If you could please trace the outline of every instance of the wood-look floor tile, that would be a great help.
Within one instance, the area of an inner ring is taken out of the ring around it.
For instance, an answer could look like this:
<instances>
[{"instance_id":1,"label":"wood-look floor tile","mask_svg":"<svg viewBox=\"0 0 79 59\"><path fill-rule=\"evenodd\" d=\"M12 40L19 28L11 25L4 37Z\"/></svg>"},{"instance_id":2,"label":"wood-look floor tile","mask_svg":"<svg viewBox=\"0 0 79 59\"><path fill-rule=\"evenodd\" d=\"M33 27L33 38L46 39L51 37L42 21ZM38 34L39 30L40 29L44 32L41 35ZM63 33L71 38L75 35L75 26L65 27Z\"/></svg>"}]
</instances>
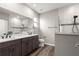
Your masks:
<instances>
[{"instance_id":1,"label":"wood-look floor tile","mask_svg":"<svg viewBox=\"0 0 79 59\"><path fill-rule=\"evenodd\" d=\"M47 46L43 47L42 47L38 49L34 52L31 54L29 55L32 56L53 56L54 54L54 50L56 49L52 46L45 45Z\"/></svg>"}]
</instances>

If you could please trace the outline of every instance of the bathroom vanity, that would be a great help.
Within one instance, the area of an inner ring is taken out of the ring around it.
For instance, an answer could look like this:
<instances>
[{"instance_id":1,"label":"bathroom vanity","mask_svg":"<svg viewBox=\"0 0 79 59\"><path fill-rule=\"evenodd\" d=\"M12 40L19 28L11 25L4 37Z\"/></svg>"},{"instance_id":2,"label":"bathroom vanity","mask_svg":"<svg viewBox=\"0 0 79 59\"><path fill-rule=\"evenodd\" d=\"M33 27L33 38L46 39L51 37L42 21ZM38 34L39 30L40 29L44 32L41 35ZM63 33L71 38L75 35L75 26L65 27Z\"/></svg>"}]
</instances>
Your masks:
<instances>
[{"instance_id":1,"label":"bathroom vanity","mask_svg":"<svg viewBox=\"0 0 79 59\"><path fill-rule=\"evenodd\" d=\"M55 55L58 56L79 56L79 34L77 33L56 33L55 38Z\"/></svg>"},{"instance_id":2,"label":"bathroom vanity","mask_svg":"<svg viewBox=\"0 0 79 59\"><path fill-rule=\"evenodd\" d=\"M24 36L20 37L19 36L17 37L14 36L13 38L5 39L0 39L0 56L24 56L29 54L35 50L35 49L39 48L39 42L38 38L39 40L38 35L25 35L27 36L22 37Z\"/></svg>"},{"instance_id":3,"label":"bathroom vanity","mask_svg":"<svg viewBox=\"0 0 79 59\"><path fill-rule=\"evenodd\" d=\"M0 25L1 23L0 28L0 56L24 56L29 54L38 48L39 48L39 39L38 41L39 37L38 36L39 32L38 34L39 29L39 28L40 27L35 27L34 24L35 22L36 23L35 21L34 23L34 18L36 18L37 22L38 20L38 17L37 16L29 17L31 15L28 16L27 14L27 16L19 14L20 13L16 13L8 10L8 12L6 9L2 8L0 8L1 9L0 12ZM40 26L39 25L38 21L37 24L37 26ZM12 35L11 33L12 31ZM35 34L36 32L37 34ZM7 12L4 12L5 11Z\"/></svg>"}]
</instances>

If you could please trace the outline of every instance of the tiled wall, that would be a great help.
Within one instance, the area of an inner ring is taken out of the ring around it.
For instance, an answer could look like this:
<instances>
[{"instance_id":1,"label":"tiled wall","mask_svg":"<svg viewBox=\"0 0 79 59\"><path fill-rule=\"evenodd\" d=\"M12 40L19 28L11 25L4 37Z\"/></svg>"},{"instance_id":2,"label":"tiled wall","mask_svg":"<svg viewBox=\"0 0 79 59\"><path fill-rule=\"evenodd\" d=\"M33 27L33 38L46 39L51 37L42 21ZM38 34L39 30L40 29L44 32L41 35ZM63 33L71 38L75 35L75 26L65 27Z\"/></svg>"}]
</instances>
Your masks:
<instances>
[{"instance_id":1,"label":"tiled wall","mask_svg":"<svg viewBox=\"0 0 79 59\"><path fill-rule=\"evenodd\" d=\"M73 17L74 15L78 15L77 22L78 23L79 23L79 4L74 4L76 5L73 5L61 8L58 10L60 12L58 13L59 15L60 24L68 24L73 23L74 19ZM70 25L69 25L62 26L62 30L61 28L62 32L68 33L71 33L72 31L72 27L74 26ZM74 30L76 33L76 28ZM79 29L79 25L78 24L78 29Z\"/></svg>"}]
</instances>

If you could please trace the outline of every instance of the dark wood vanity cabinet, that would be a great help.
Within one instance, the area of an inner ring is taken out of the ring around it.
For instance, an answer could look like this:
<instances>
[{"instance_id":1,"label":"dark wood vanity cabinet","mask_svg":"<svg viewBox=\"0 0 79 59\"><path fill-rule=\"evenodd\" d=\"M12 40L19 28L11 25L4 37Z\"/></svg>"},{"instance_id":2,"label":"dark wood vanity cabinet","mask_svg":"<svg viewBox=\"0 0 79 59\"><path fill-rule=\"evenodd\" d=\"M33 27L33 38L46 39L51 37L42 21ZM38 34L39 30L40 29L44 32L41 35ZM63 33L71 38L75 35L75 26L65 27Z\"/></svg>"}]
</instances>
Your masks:
<instances>
[{"instance_id":1,"label":"dark wood vanity cabinet","mask_svg":"<svg viewBox=\"0 0 79 59\"><path fill-rule=\"evenodd\" d=\"M25 38L23 39L22 40L22 56L29 54L32 50L32 40L29 38Z\"/></svg>"},{"instance_id":2,"label":"dark wood vanity cabinet","mask_svg":"<svg viewBox=\"0 0 79 59\"><path fill-rule=\"evenodd\" d=\"M21 54L21 40L12 40L14 41L3 42L5 43L0 43L0 56L20 56Z\"/></svg>"},{"instance_id":3,"label":"dark wood vanity cabinet","mask_svg":"<svg viewBox=\"0 0 79 59\"><path fill-rule=\"evenodd\" d=\"M1 43L0 44L0 56L22 56L20 55L24 56L27 55L37 48L39 47L38 35L34 36L18 39L14 40Z\"/></svg>"},{"instance_id":4,"label":"dark wood vanity cabinet","mask_svg":"<svg viewBox=\"0 0 79 59\"><path fill-rule=\"evenodd\" d=\"M37 48L39 47L39 45L38 36L33 36L31 37L30 37L22 39L22 55L27 55Z\"/></svg>"},{"instance_id":5,"label":"dark wood vanity cabinet","mask_svg":"<svg viewBox=\"0 0 79 59\"><path fill-rule=\"evenodd\" d=\"M39 39L38 41L39 37L37 36L33 36L32 38L33 40L33 44L32 42L33 48L32 49L34 50L38 48L39 48Z\"/></svg>"}]
</instances>

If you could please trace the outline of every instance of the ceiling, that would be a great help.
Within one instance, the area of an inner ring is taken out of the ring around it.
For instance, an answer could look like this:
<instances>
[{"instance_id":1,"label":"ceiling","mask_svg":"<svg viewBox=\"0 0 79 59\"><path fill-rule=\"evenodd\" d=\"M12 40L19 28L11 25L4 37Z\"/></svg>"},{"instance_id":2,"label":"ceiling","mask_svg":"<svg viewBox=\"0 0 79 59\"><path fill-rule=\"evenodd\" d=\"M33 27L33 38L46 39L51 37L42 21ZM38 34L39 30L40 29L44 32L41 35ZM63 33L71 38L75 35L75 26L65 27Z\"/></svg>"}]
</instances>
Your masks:
<instances>
[{"instance_id":1,"label":"ceiling","mask_svg":"<svg viewBox=\"0 0 79 59\"><path fill-rule=\"evenodd\" d=\"M47 12L51 10L55 10L54 9L63 7L74 4L75 3L29 3L25 4L27 5L34 10L39 13L43 13Z\"/></svg>"}]
</instances>

